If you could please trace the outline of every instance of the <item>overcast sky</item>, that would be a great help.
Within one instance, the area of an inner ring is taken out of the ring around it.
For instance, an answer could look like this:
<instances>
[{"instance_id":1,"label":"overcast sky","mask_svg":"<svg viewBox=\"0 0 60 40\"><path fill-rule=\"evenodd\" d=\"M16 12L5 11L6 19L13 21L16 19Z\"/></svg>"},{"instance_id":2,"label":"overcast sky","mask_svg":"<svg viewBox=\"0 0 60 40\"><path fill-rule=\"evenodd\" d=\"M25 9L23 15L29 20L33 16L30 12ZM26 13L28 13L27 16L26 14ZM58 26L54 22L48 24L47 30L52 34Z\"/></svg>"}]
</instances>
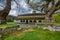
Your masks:
<instances>
[{"instance_id":1,"label":"overcast sky","mask_svg":"<svg viewBox=\"0 0 60 40\"><path fill-rule=\"evenodd\" d=\"M25 0L18 0L18 1L16 0L18 4L20 4L20 6L18 6L18 9L16 3L14 1L11 2L11 9L9 15L14 15L14 16L20 15L20 14L32 13L32 9L30 8L29 7ZM3 10L4 8L3 7L5 7L6 4L6 0L0 0L0 4L1 6L0 6L0 10ZM35 2L39 2L39 1L35 0ZM51 2L49 6L49 8L51 6ZM54 1L57 2L57 0ZM4 6L2 7L2 6ZM32 1L32 0L31 0ZM38 12L38 11L37 12Z\"/></svg>"},{"instance_id":2,"label":"overcast sky","mask_svg":"<svg viewBox=\"0 0 60 40\"><path fill-rule=\"evenodd\" d=\"M21 5L19 6L18 7L20 8L17 8L17 6L15 2L13 0L12 3L10 4L12 4L10 13L9 14L9 15L13 15L18 16L16 15L22 14L31 13L32 10L29 8L25 1L26 0L20 0L16 1L19 2L17 3Z\"/></svg>"},{"instance_id":3,"label":"overcast sky","mask_svg":"<svg viewBox=\"0 0 60 40\"><path fill-rule=\"evenodd\" d=\"M16 16L21 14L32 13L32 9L29 8L25 0L19 0L16 2L21 5L20 6L18 6L19 8L18 9L16 3L14 1L11 2L11 9L9 15L13 15ZM5 7L6 4L6 1L5 0L0 0L0 4L1 6L0 6L0 10L3 10L4 9L3 7ZM2 6L4 6L2 7Z\"/></svg>"}]
</instances>

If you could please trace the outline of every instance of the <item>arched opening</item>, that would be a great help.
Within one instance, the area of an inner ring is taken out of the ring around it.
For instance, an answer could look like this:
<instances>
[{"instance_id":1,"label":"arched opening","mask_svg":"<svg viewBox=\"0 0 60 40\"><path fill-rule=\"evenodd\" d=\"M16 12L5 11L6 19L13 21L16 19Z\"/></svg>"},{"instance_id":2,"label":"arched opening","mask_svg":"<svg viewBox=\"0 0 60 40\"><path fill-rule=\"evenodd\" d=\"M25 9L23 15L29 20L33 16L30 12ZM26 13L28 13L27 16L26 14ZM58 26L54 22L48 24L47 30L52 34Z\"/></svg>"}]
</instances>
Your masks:
<instances>
[{"instance_id":1,"label":"arched opening","mask_svg":"<svg viewBox=\"0 0 60 40\"><path fill-rule=\"evenodd\" d=\"M36 22L36 20L33 21Z\"/></svg>"},{"instance_id":2,"label":"arched opening","mask_svg":"<svg viewBox=\"0 0 60 40\"><path fill-rule=\"evenodd\" d=\"M28 23L28 20L26 20L26 23Z\"/></svg>"},{"instance_id":3,"label":"arched opening","mask_svg":"<svg viewBox=\"0 0 60 40\"><path fill-rule=\"evenodd\" d=\"M41 20L38 21L41 22Z\"/></svg>"},{"instance_id":4,"label":"arched opening","mask_svg":"<svg viewBox=\"0 0 60 40\"><path fill-rule=\"evenodd\" d=\"M32 20L29 21L32 22Z\"/></svg>"},{"instance_id":5,"label":"arched opening","mask_svg":"<svg viewBox=\"0 0 60 40\"><path fill-rule=\"evenodd\" d=\"M25 22L25 20L22 20L22 22Z\"/></svg>"},{"instance_id":6,"label":"arched opening","mask_svg":"<svg viewBox=\"0 0 60 40\"><path fill-rule=\"evenodd\" d=\"M22 23L22 20L21 21Z\"/></svg>"}]
</instances>

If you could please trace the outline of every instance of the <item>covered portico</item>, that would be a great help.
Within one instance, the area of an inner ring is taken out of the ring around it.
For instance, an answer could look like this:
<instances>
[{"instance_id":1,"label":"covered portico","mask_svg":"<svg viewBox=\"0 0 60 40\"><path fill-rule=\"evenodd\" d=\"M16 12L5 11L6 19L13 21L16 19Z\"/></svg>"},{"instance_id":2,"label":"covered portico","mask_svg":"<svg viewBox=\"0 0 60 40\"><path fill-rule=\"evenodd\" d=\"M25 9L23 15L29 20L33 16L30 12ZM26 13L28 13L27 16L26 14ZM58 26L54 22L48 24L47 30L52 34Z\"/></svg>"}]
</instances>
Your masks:
<instances>
[{"instance_id":1,"label":"covered portico","mask_svg":"<svg viewBox=\"0 0 60 40\"><path fill-rule=\"evenodd\" d=\"M41 20L20 20L20 23L36 23L41 22Z\"/></svg>"},{"instance_id":2,"label":"covered portico","mask_svg":"<svg viewBox=\"0 0 60 40\"><path fill-rule=\"evenodd\" d=\"M18 20L20 20L20 23L36 23L44 21L45 17L45 14L37 13L35 14L28 14L20 15L18 16Z\"/></svg>"}]
</instances>

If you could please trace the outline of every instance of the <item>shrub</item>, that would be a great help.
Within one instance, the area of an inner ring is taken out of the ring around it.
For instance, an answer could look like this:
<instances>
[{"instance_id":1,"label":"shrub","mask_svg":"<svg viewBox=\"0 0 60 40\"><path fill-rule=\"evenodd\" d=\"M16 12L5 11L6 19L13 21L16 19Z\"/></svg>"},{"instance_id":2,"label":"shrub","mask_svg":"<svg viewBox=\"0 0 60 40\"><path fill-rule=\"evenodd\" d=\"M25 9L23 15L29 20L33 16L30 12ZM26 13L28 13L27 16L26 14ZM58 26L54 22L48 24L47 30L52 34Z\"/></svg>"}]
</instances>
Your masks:
<instances>
[{"instance_id":1,"label":"shrub","mask_svg":"<svg viewBox=\"0 0 60 40\"><path fill-rule=\"evenodd\" d=\"M60 14L55 14L54 13L53 18L56 23L60 23Z\"/></svg>"}]
</instances>

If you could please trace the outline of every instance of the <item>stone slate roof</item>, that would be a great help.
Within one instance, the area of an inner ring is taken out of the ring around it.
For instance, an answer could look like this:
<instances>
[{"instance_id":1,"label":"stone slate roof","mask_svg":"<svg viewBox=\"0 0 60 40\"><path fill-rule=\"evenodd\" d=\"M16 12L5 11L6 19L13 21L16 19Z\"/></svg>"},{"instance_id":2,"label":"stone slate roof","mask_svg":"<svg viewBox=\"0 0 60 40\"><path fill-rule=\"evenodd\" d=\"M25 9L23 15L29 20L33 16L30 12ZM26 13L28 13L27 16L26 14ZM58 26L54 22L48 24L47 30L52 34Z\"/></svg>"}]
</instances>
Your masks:
<instances>
[{"instance_id":1,"label":"stone slate roof","mask_svg":"<svg viewBox=\"0 0 60 40\"><path fill-rule=\"evenodd\" d=\"M27 19L31 20L33 19L34 20L41 20L45 18L45 14L41 13L34 13L30 14L26 14L20 15L16 18L19 20L29 20ZM42 16L42 17L41 18L41 16Z\"/></svg>"},{"instance_id":2,"label":"stone slate roof","mask_svg":"<svg viewBox=\"0 0 60 40\"><path fill-rule=\"evenodd\" d=\"M46 15L43 13L29 13L31 14L27 14L17 15L20 16L27 16L38 15Z\"/></svg>"}]
</instances>

